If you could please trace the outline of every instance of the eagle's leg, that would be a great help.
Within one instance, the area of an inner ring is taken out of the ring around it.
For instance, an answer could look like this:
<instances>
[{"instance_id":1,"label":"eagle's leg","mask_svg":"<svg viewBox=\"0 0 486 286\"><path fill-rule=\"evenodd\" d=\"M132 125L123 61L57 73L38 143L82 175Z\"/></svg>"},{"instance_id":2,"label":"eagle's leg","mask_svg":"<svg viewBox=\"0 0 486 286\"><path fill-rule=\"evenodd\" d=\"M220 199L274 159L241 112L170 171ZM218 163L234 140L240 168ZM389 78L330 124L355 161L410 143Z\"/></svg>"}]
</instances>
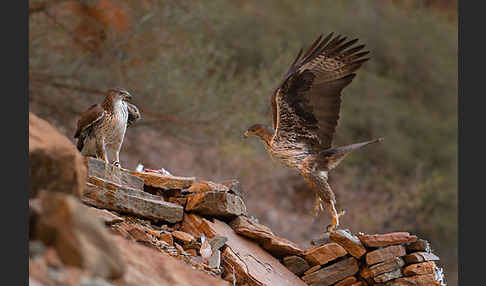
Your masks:
<instances>
[{"instance_id":1,"label":"eagle's leg","mask_svg":"<svg viewBox=\"0 0 486 286\"><path fill-rule=\"evenodd\" d=\"M117 147L115 151L115 160L113 161L113 165L119 168L121 167L120 162L119 156L121 148L122 143L120 143Z\"/></svg>"},{"instance_id":2,"label":"eagle's leg","mask_svg":"<svg viewBox=\"0 0 486 286\"><path fill-rule=\"evenodd\" d=\"M115 153L115 159L113 163L113 165L119 168L121 167L119 158L119 154L120 150L118 149Z\"/></svg>"},{"instance_id":3,"label":"eagle's leg","mask_svg":"<svg viewBox=\"0 0 486 286\"><path fill-rule=\"evenodd\" d=\"M335 207L335 202L333 201L330 202L326 204L328 208L331 213L332 219L331 224L327 226L327 230L328 232L332 232L335 228L339 226L339 217L345 214L345 210L343 210L338 213Z\"/></svg>"},{"instance_id":4,"label":"eagle's leg","mask_svg":"<svg viewBox=\"0 0 486 286\"><path fill-rule=\"evenodd\" d=\"M97 136L96 143L96 145L97 157L102 159L105 163L109 163L108 159L107 152L104 142L104 137L102 136Z\"/></svg>"},{"instance_id":5,"label":"eagle's leg","mask_svg":"<svg viewBox=\"0 0 486 286\"><path fill-rule=\"evenodd\" d=\"M316 218L321 210L322 212L324 208L323 206L323 202L322 200L316 192L316 198L314 202L313 209L313 213Z\"/></svg>"}]
</instances>

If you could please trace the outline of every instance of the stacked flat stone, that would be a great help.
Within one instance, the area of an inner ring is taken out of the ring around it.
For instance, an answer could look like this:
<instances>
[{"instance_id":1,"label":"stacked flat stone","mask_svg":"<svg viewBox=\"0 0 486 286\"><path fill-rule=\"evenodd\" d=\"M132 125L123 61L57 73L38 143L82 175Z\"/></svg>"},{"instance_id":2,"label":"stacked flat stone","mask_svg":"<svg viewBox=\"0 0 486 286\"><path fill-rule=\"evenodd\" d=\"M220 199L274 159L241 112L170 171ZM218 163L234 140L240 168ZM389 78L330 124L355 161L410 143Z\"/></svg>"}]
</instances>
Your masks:
<instances>
[{"instance_id":1,"label":"stacked flat stone","mask_svg":"<svg viewBox=\"0 0 486 286\"><path fill-rule=\"evenodd\" d=\"M428 240L418 239L416 235L411 235L407 232L399 232L369 235L364 234L354 235L345 230L337 230L330 234L328 238L319 241L324 244L312 248L306 251L300 256L292 256L284 257L282 261L284 265L309 285L315 286L320 285L355 286L374 285L389 286L412 285L445 285L442 270L434 263L440 259L432 253Z\"/></svg>"},{"instance_id":2,"label":"stacked flat stone","mask_svg":"<svg viewBox=\"0 0 486 286\"><path fill-rule=\"evenodd\" d=\"M193 177L179 177L150 171L138 172L118 168L93 158L87 158L88 180L82 199L85 204L97 207L96 214L114 232L142 244L188 261L195 267L223 278L237 285L270 285L353 286L380 285L384 286L415 285L444 285L442 270L435 264L439 259L432 251L428 242L406 232L397 232L385 234L353 234L346 230L337 230L313 242L315 246L306 250L300 248L297 244L277 235L269 228L248 215L238 180L231 180L218 183L209 181L197 180ZM146 218L158 225L157 229L150 223L145 223Z\"/></svg>"}]
</instances>

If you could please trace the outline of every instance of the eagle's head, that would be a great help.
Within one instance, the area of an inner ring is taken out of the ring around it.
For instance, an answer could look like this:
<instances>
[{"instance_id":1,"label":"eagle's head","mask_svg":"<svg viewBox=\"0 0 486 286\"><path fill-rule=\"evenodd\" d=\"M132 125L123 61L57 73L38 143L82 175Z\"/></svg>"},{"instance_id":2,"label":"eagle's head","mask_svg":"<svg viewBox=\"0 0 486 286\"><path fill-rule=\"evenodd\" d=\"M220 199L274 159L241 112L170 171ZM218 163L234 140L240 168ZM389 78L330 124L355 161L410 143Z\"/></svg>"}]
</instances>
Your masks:
<instances>
[{"instance_id":1,"label":"eagle's head","mask_svg":"<svg viewBox=\"0 0 486 286\"><path fill-rule=\"evenodd\" d=\"M129 92L124 89L120 88L112 88L108 90L108 97L112 98L111 99L116 101L117 100L128 101L132 99L133 97Z\"/></svg>"},{"instance_id":2,"label":"eagle's head","mask_svg":"<svg viewBox=\"0 0 486 286\"><path fill-rule=\"evenodd\" d=\"M270 131L270 128L262 124L254 124L245 131L244 135L247 137L252 136L256 136L262 139L262 140L266 140L270 138L272 133L272 131Z\"/></svg>"}]
</instances>

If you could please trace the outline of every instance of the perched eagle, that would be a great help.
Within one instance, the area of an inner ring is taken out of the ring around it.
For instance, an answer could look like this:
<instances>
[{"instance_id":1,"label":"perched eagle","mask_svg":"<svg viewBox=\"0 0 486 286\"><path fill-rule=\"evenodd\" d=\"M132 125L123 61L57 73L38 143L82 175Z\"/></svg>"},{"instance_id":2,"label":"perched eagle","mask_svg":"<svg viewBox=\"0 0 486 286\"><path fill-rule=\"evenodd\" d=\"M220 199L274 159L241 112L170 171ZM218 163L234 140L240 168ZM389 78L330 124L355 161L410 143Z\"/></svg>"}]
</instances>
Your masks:
<instances>
[{"instance_id":1,"label":"perched eagle","mask_svg":"<svg viewBox=\"0 0 486 286\"><path fill-rule=\"evenodd\" d=\"M316 194L316 199L313 210L315 215L326 207L332 215L332 221L328 228L329 232L339 225L339 218L344 212L337 212L335 207L336 201L335 196L328 182L328 172L337 166L345 156L352 151L382 140L382 138L341 147L333 148L332 142L339 117L342 89L348 85L355 76L355 71L370 58L363 57L370 51L362 51L364 45L353 46L358 40L346 41L346 37L339 35L335 36L331 33L323 39L322 35L314 42L303 56L301 49L279 85L271 96L271 107L273 118L273 129L261 124L252 125L245 133L246 136L256 136L260 138L269 154L287 166L297 169L310 187Z\"/></svg>"},{"instance_id":2,"label":"perched eagle","mask_svg":"<svg viewBox=\"0 0 486 286\"><path fill-rule=\"evenodd\" d=\"M108 152L114 152L114 165L120 167L119 155L127 127L129 127L141 118L140 112L136 106L126 101L133 97L128 91L120 88L114 88L108 90L103 103L93 105L86 111L82 113L77 123L77 129L74 138L78 139L77 144L77 148L85 156L90 156L99 158L108 163Z\"/></svg>"}]
</instances>

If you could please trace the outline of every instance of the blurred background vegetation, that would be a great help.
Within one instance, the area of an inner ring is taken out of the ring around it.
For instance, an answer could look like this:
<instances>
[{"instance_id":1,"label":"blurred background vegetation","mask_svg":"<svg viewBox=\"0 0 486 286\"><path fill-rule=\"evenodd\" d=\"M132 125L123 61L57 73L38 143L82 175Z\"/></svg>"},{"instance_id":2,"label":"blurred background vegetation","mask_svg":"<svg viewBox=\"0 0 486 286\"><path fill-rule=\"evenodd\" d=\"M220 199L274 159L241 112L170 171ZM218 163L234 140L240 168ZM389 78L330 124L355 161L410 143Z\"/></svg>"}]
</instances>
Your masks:
<instances>
[{"instance_id":1,"label":"blurred background vegetation","mask_svg":"<svg viewBox=\"0 0 486 286\"><path fill-rule=\"evenodd\" d=\"M313 195L298 174L269 159L261 144L255 140L243 138L242 134L249 125L257 122L270 123L269 97L300 48L309 46L320 33L336 32L361 41L371 52L371 60L362 67L352 84L345 89L340 120L335 139L336 146L383 136L386 141L350 155L331 175L331 184L337 196L338 207L347 209L347 213L342 219L342 226L355 232L382 233L393 231L408 231L430 240L445 269L448 285L457 285L457 3L443 0L345 1L248 0L176 1L154 0L30 0L29 65L30 110L52 123L71 139L75 129L77 117L92 104L100 102L106 89L115 86L124 87L135 95L134 103L140 107L144 119L128 131L121 156L122 166L133 169L139 162L150 168L164 168L177 175L195 176L215 181L233 178L239 179L244 189L249 212L277 233L306 247L311 239L317 238L330 220L326 214L316 220L311 214Z\"/></svg>"}]
</instances>

